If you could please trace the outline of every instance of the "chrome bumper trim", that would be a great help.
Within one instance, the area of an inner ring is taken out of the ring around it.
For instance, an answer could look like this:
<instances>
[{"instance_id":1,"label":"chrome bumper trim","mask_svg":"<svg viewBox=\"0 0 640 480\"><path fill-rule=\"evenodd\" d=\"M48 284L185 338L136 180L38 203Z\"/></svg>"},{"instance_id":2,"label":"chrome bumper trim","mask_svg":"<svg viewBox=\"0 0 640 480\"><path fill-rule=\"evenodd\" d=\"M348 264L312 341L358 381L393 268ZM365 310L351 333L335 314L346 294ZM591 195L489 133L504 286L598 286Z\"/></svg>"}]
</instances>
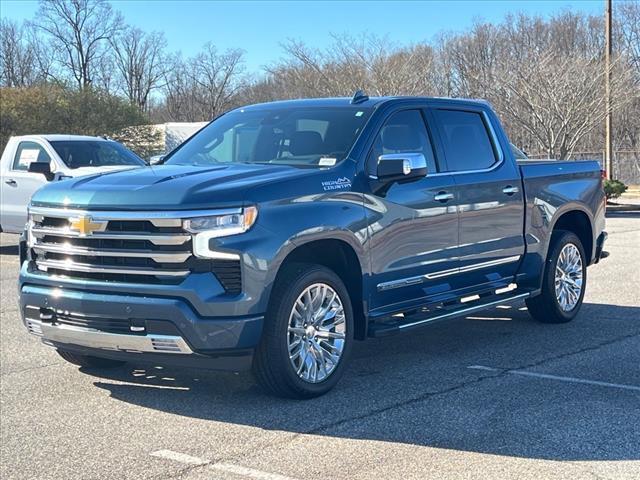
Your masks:
<instances>
[{"instance_id":1,"label":"chrome bumper trim","mask_svg":"<svg viewBox=\"0 0 640 480\"><path fill-rule=\"evenodd\" d=\"M156 353L185 354L192 354L193 352L183 338L179 336L159 335L148 334L144 335L133 335L117 334L64 325L53 325L31 319L26 319L27 327L30 333L42 337L43 343L55 343L75 345L92 348L116 351Z\"/></svg>"}]
</instances>

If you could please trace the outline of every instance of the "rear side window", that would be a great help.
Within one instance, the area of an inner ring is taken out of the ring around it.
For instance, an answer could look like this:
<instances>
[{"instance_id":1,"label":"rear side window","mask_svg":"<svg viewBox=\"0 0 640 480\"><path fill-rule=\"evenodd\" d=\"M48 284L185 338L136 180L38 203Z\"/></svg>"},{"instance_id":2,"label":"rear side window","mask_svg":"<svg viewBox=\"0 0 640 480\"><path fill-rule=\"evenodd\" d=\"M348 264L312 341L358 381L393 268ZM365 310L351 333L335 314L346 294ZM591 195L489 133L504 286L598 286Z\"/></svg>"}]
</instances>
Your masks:
<instances>
[{"instance_id":1,"label":"rear side window","mask_svg":"<svg viewBox=\"0 0 640 480\"><path fill-rule=\"evenodd\" d=\"M438 109L434 111L440 130L449 171L465 171L485 169L490 167L497 162L495 152L481 113L467 111Z\"/></svg>"},{"instance_id":2,"label":"rear side window","mask_svg":"<svg viewBox=\"0 0 640 480\"><path fill-rule=\"evenodd\" d=\"M49 163L51 159L50 157L41 145L35 142L28 141L20 142L17 148L13 163L12 170L27 171L30 163L35 162L44 162Z\"/></svg>"},{"instance_id":3,"label":"rear side window","mask_svg":"<svg viewBox=\"0 0 640 480\"><path fill-rule=\"evenodd\" d=\"M378 134L374 143L368 162L370 173L375 175L377 168L377 163L380 155L396 153L421 153L425 156L428 172L436 172L437 168L432 146L421 112L417 110L404 110L393 114L386 122Z\"/></svg>"}]
</instances>

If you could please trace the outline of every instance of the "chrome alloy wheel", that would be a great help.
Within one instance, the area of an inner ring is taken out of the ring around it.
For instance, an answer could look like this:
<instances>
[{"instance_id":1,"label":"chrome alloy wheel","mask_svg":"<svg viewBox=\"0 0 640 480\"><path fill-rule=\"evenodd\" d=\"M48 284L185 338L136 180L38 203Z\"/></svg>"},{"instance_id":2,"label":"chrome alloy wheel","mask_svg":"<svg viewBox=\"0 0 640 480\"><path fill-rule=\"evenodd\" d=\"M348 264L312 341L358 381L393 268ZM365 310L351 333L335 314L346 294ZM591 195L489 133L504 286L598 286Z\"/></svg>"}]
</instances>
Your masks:
<instances>
[{"instance_id":1,"label":"chrome alloy wheel","mask_svg":"<svg viewBox=\"0 0 640 480\"><path fill-rule=\"evenodd\" d=\"M298 376L303 380L310 383L317 383L326 379L336 368L341 358L344 348L346 336L346 320L342 302L336 291L326 283L315 283L306 288L299 296L295 302L290 315L288 325L288 350L290 360Z\"/></svg>"},{"instance_id":2,"label":"chrome alloy wheel","mask_svg":"<svg viewBox=\"0 0 640 480\"><path fill-rule=\"evenodd\" d=\"M556 298L561 309L566 312L571 311L578 303L582 292L583 284L583 273L582 268L583 264L579 249L573 243L567 243L562 249L557 259L555 271L555 290Z\"/></svg>"}]
</instances>

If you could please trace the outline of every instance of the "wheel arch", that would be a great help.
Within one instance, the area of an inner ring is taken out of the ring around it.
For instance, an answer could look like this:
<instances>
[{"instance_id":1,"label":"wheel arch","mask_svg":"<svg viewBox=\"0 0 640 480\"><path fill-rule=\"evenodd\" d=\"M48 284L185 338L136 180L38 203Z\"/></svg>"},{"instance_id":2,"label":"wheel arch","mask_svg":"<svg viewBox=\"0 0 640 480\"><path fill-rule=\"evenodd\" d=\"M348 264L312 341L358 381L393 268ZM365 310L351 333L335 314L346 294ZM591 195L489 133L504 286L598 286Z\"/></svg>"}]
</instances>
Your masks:
<instances>
[{"instance_id":1,"label":"wheel arch","mask_svg":"<svg viewBox=\"0 0 640 480\"><path fill-rule=\"evenodd\" d=\"M555 232L561 230L569 231L575 234L580 240L586 255L587 265L591 264L593 257L594 242L593 225L592 220L585 210L574 207L563 212L557 217L553 223L551 231L551 236Z\"/></svg>"},{"instance_id":2,"label":"wheel arch","mask_svg":"<svg viewBox=\"0 0 640 480\"><path fill-rule=\"evenodd\" d=\"M280 264L276 274L274 284L278 282L280 276L286 266L292 263L307 263L325 266L337 274L344 283L348 291L353 309L355 329L354 337L359 340L366 339L367 323L364 306L363 283L363 271L360 259L352 245L343 239L329 238L309 240L304 243L297 243L294 248L290 250Z\"/></svg>"}]
</instances>

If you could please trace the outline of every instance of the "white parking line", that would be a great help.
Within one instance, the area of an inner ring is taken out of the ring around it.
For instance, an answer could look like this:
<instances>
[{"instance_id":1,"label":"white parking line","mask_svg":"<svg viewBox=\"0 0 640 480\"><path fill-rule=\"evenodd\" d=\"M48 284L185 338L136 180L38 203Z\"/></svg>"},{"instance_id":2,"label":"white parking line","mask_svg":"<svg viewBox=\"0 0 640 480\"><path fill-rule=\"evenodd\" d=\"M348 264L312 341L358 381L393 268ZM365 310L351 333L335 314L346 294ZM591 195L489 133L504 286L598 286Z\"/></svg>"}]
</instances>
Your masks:
<instances>
[{"instance_id":1,"label":"white parking line","mask_svg":"<svg viewBox=\"0 0 640 480\"><path fill-rule=\"evenodd\" d=\"M635 391L640 391L640 386L613 383L570 377L518 370L504 370L496 368L479 365L473 365L466 368L478 370L499 372L503 371L510 374L540 378L566 382L600 386Z\"/></svg>"},{"instance_id":2,"label":"white parking line","mask_svg":"<svg viewBox=\"0 0 640 480\"><path fill-rule=\"evenodd\" d=\"M189 465L200 466L209 464L209 468L222 472L229 473L236 475L259 480L296 480L291 477L276 474L232 464L220 462L218 463L211 463L206 460L170 450L161 450L150 453L150 455L156 457L175 461Z\"/></svg>"},{"instance_id":3,"label":"white parking line","mask_svg":"<svg viewBox=\"0 0 640 480\"><path fill-rule=\"evenodd\" d=\"M296 480L291 477L266 472L237 465L222 463L211 464L211 468L217 470L259 480Z\"/></svg>"},{"instance_id":4,"label":"white parking line","mask_svg":"<svg viewBox=\"0 0 640 480\"><path fill-rule=\"evenodd\" d=\"M176 452L169 450L160 450L151 453L150 455L156 457L171 460L190 465L204 465L208 463L208 461L195 457L190 456L182 453Z\"/></svg>"}]
</instances>

